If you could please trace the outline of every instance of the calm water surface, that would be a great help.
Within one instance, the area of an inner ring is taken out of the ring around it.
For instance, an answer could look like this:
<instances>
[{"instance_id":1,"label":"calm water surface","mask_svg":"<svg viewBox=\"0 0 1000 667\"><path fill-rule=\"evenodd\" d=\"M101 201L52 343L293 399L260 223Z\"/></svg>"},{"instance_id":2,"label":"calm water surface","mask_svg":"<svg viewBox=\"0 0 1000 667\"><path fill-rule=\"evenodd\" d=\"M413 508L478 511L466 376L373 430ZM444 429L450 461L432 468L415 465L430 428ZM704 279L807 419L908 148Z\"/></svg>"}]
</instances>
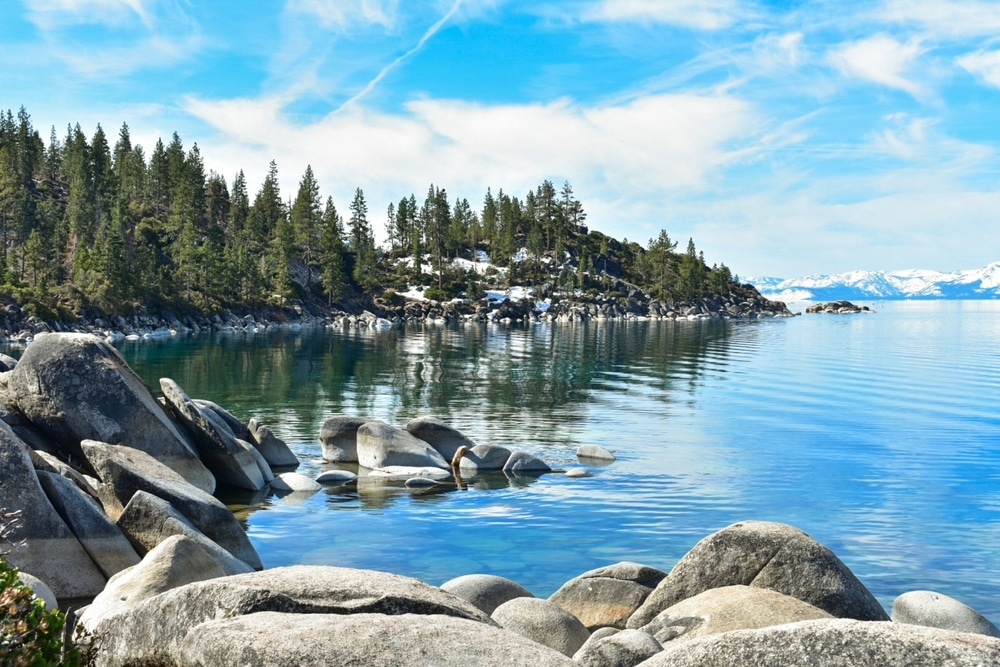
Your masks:
<instances>
[{"instance_id":1,"label":"calm water surface","mask_svg":"<svg viewBox=\"0 0 1000 667\"><path fill-rule=\"evenodd\" d=\"M553 473L534 480L475 479L464 489L417 496L397 487L362 484L355 490L327 490L305 498L264 496L238 510L266 566L326 564L394 571L437 584L464 573L494 573L514 579L542 597L582 571L627 559L668 570L699 539L738 520L775 520L798 526L835 551L887 608L902 591L930 588L961 599L1000 622L1000 302L893 302L873 304L878 314L845 316L813 315L778 321L539 324L524 328L484 325L406 327L377 332L335 330L206 336L122 345L127 361L155 388L162 376L175 378L193 397L215 400L243 418L260 417L297 452L308 476L323 470L318 429L334 413L367 416L402 425L415 416L434 414L478 441L531 451L560 468L578 465L574 453L580 444L596 443L615 451L619 460L580 480Z\"/></svg>"}]
</instances>

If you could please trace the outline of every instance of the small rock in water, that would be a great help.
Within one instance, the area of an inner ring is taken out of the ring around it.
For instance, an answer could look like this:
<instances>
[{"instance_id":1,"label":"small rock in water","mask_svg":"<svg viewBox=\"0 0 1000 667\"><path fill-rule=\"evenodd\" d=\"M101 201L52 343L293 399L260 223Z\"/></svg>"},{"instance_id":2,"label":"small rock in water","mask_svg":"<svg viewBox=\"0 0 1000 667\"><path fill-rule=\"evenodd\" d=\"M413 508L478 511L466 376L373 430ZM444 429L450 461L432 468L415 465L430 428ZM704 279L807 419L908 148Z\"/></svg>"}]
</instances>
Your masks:
<instances>
[{"instance_id":1,"label":"small rock in water","mask_svg":"<svg viewBox=\"0 0 1000 667\"><path fill-rule=\"evenodd\" d=\"M405 480L418 477L431 478L444 478L450 476L450 472L446 470L429 466L387 466L385 467L372 469L369 473L368 477L386 478L390 479Z\"/></svg>"},{"instance_id":2,"label":"small rock in water","mask_svg":"<svg viewBox=\"0 0 1000 667\"><path fill-rule=\"evenodd\" d=\"M346 470L330 470L322 473L316 477L315 481L321 485L339 486L347 484L357 479L357 474Z\"/></svg>"},{"instance_id":3,"label":"small rock in water","mask_svg":"<svg viewBox=\"0 0 1000 667\"><path fill-rule=\"evenodd\" d=\"M602 460L603 461L616 461L615 455L605 448L597 445L589 444L587 445L581 445L577 450L576 454L578 458Z\"/></svg>"},{"instance_id":4,"label":"small rock in water","mask_svg":"<svg viewBox=\"0 0 1000 667\"><path fill-rule=\"evenodd\" d=\"M580 478L592 476L588 469L581 467L577 467L575 468L566 469L565 476L571 478Z\"/></svg>"},{"instance_id":5,"label":"small rock in water","mask_svg":"<svg viewBox=\"0 0 1000 667\"><path fill-rule=\"evenodd\" d=\"M283 473L276 476L274 480L270 483L272 489L276 491L293 492L311 492L320 490L322 488L320 484L308 477L299 473Z\"/></svg>"}]
</instances>

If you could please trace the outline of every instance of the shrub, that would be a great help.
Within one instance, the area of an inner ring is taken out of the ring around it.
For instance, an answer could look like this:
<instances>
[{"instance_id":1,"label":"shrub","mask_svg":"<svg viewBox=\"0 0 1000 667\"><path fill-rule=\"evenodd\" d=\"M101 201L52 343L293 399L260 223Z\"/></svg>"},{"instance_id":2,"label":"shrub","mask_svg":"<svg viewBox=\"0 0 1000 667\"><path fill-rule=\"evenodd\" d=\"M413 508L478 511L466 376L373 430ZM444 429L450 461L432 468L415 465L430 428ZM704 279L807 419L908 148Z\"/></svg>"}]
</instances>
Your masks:
<instances>
[{"instance_id":1,"label":"shrub","mask_svg":"<svg viewBox=\"0 0 1000 667\"><path fill-rule=\"evenodd\" d=\"M83 652L66 632L66 616L58 610L48 610L42 600L34 596L33 592L20 581L18 571L5 559L9 549L15 549L20 545L10 542L9 538L18 519L18 514L0 510L0 572L0 665L14 667L74 666L91 664L93 657L91 651Z\"/></svg>"}]
</instances>

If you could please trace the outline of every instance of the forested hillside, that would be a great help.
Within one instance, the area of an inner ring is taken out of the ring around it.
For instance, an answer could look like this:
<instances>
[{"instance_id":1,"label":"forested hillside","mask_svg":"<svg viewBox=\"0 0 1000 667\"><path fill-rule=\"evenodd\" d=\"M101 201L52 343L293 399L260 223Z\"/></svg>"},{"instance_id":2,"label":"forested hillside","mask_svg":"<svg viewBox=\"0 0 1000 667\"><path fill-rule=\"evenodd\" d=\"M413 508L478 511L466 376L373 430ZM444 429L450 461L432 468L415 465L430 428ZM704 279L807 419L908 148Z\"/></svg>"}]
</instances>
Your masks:
<instances>
[{"instance_id":1,"label":"forested hillside","mask_svg":"<svg viewBox=\"0 0 1000 667\"><path fill-rule=\"evenodd\" d=\"M731 276L725 265L708 267L691 240L682 254L665 231L645 247L587 230L585 209L568 182L557 188L549 179L520 197L488 186L479 207L433 183L420 200L412 193L384 206L382 215L372 213L360 187L346 204L324 196L310 166L301 177L297 193L281 193L275 161L260 186L247 183L242 171L230 180L206 168L197 144L186 148L177 133L148 150L132 143L127 124L111 139L100 125L89 137L78 124L67 128L61 139L53 127L46 144L24 110L0 114L0 293L45 318L68 318L87 309L126 314L138 309L209 313L227 308L265 305L292 299L331 306L362 302L389 289L400 291L413 284L431 285L428 295L478 297L485 286L533 283L560 289L598 290L611 276L634 283L656 298L688 298L728 292ZM493 269L473 272L455 259L487 260ZM386 244L376 248L374 225L384 225Z\"/></svg>"}]
</instances>

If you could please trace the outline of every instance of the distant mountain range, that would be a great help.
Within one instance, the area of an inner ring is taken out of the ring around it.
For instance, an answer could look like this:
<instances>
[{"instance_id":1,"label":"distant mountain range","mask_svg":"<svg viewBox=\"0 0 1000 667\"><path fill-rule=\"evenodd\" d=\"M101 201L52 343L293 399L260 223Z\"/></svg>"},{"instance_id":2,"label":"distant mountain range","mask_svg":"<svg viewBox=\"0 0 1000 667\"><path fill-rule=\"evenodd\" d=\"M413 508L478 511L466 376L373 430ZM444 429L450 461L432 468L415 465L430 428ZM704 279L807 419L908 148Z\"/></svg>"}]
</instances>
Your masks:
<instances>
[{"instance_id":1,"label":"distant mountain range","mask_svg":"<svg viewBox=\"0 0 1000 667\"><path fill-rule=\"evenodd\" d=\"M981 269L945 273L929 270L875 271L856 271L833 275L817 275L791 279L766 277L744 279L753 285L767 298L789 302L801 301L860 300L937 299L1000 299L1000 262L995 262Z\"/></svg>"}]
</instances>

